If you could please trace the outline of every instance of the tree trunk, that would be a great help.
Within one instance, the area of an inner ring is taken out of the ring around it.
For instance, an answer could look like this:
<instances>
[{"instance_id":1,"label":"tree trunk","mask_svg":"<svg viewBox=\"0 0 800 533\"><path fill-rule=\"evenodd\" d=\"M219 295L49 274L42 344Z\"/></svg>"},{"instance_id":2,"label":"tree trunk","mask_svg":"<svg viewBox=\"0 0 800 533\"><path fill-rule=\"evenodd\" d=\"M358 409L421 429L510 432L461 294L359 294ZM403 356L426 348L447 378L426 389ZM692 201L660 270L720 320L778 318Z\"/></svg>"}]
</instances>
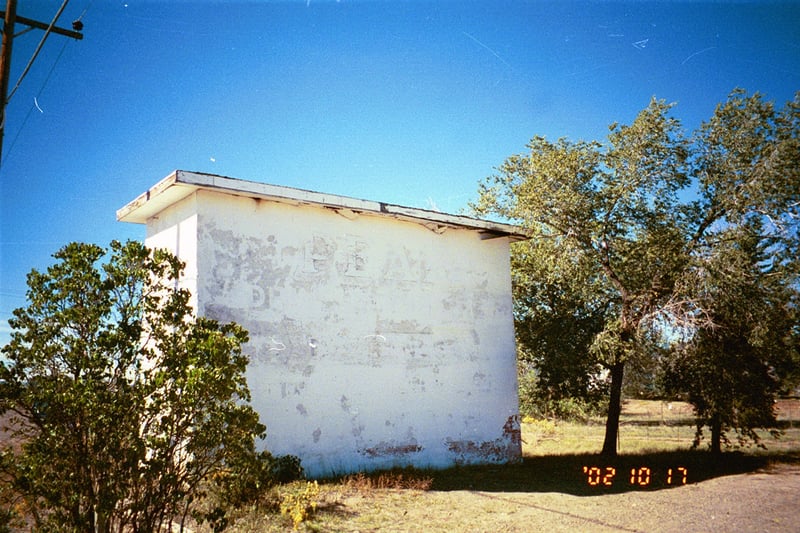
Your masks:
<instances>
[{"instance_id":1,"label":"tree trunk","mask_svg":"<svg viewBox=\"0 0 800 533\"><path fill-rule=\"evenodd\" d=\"M721 432L722 430L721 425L720 416L715 414L712 418L711 423L711 452L716 455L721 453Z\"/></svg>"},{"instance_id":2,"label":"tree trunk","mask_svg":"<svg viewBox=\"0 0 800 533\"><path fill-rule=\"evenodd\" d=\"M601 454L612 457L617 456L617 445L619 426L619 422L621 411L621 401L622 383L624 371L624 362L617 362L611 368L611 380L609 404L604 442Z\"/></svg>"}]
</instances>

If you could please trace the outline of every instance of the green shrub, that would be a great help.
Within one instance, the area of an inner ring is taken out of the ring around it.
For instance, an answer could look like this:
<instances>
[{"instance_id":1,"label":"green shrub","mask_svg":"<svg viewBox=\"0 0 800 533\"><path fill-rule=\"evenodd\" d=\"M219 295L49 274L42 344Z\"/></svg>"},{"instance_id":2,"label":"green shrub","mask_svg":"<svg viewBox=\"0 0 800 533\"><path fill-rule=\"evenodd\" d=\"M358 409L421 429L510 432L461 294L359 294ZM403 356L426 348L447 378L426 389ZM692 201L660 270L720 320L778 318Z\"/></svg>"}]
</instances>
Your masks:
<instances>
[{"instance_id":1,"label":"green shrub","mask_svg":"<svg viewBox=\"0 0 800 533\"><path fill-rule=\"evenodd\" d=\"M585 422L594 417L605 416L606 401L600 390L587 394L585 398L565 397L559 397L554 393L540 387L535 371L531 370L521 371L519 378L519 394L521 415L537 419L556 419L566 421L576 421Z\"/></svg>"},{"instance_id":2,"label":"green shrub","mask_svg":"<svg viewBox=\"0 0 800 533\"><path fill-rule=\"evenodd\" d=\"M274 458L270 468L270 474L273 482L282 484L304 479L305 475L304 470L298 457L291 455L282 455Z\"/></svg>"},{"instance_id":3,"label":"green shrub","mask_svg":"<svg viewBox=\"0 0 800 533\"><path fill-rule=\"evenodd\" d=\"M273 456L267 451L261 451L240 457L238 462L230 465L227 471L216 478L213 491L215 500L223 507L236 508L259 502L267 493L269 489L277 485L299 480L304 478L304 471L298 457L290 455L278 456Z\"/></svg>"}]
</instances>

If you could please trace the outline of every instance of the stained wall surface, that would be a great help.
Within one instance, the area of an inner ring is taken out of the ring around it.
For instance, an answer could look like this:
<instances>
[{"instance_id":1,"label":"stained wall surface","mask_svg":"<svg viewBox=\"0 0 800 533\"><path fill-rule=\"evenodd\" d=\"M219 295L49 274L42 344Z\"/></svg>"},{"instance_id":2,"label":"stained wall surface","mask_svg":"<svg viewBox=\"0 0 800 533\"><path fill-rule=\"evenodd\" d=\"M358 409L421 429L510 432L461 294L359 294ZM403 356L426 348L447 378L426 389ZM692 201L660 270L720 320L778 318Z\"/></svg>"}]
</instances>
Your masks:
<instances>
[{"instance_id":1,"label":"stained wall surface","mask_svg":"<svg viewBox=\"0 0 800 533\"><path fill-rule=\"evenodd\" d=\"M504 237L483 240L477 231L449 228L439 234L417 223L369 214L341 214L323 207L281 203L200 189L148 221L147 246L169 247L187 263L185 286L193 291L198 312L221 321L237 321L251 333L245 352L252 357L247 376L254 406L268 430L264 446L274 454L297 454L310 477L406 465L441 467L457 464L517 461L520 447L508 239Z\"/></svg>"}]
</instances>

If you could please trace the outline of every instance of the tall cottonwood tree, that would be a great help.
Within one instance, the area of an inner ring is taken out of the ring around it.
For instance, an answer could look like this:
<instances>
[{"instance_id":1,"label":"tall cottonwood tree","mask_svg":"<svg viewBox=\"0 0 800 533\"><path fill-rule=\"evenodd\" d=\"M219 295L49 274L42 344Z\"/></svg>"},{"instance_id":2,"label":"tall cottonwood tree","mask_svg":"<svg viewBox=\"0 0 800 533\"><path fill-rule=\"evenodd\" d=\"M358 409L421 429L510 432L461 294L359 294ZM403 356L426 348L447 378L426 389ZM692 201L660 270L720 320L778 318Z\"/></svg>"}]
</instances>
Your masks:
<instances>
[{"instance_id":1,"label":"tall cottonwood tree","mask_svg":"<svg viewBox=\"0 0 800 533\"><path fill-rule=\"evenodd\" d=\"M623 378L626 362L649 351L644 348L654 337L693 333L711 325L711 317L696 290L704 259L724 240L723 229L743 219L767 220L757 238L768 242L777 262L784 266L779 275L794 275L789 266L797 255L798 175L800 152L797 148L800 93L779 112L759 95L735 90L694 137L685 134L679 121L671 115L672 105L655 99L628 125L612 124L606 143L532 138L528 153L510 156L499 168L497 174L481 182L475 211L484 215L494 214L528 227L534 236L530 242L515 244L515 281L524 270L518 266L531 261L544 274L539 284L548 285L554 277L575 282L564 292L583 295L583 306L607 309L602 328L585 348L607 368L610 381L608 415L602 453L616 455ZM579 275L558 275L577 269Z\"/></svg>"},{"instance_id":2,"label":"tall cottonwood tree","mask_svg":"<svg viewBox=\"0 0 800 533\"><path fill-rule=\"evenodd\" d=\"M4 360L0 361L0 414L10 415L12 441L21 442L21 447L3 446L0 474L25 499L38 527L48 530L97 531L162 531L174 520L182 524L205 483L229 478L238 465L257 465L254 442L265 430L249 403L249 393L244 374L248 358L240 350L248 334L236 324L222 324L193 316L187 291L176 287L183 265L167 251L152 251L137 242L112 243L110 250L89 244L71 243L53 255L57 261L44 272L32 271L28 277L28 306L13 311L11 342L2 349Z\"/></svg>"}]
</instances>

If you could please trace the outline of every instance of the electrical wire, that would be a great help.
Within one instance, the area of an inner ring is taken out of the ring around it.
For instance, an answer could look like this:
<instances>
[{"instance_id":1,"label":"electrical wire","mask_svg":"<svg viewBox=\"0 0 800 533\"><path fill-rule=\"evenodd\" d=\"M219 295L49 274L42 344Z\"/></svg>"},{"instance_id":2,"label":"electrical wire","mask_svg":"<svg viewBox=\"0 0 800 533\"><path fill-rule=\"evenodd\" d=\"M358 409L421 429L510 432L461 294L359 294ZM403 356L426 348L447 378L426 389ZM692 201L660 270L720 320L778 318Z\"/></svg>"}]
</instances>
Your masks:
<instances>
[{"instance_id":1,"label":"electrical wire","mask_svg":"<svg viewBox=\"0 0 800 533\"><path fill-rule=\"evenodd\" d=\"M0 156L0 168L2 168L2 164L12 151L17 141L32 113L34 108L38 108L37 102L46 87L68 44L71 40L66 40L63 45L56 59L52 65L37 94L34 99L34 105L31 105L28 112L22 122L6 152L5 157ZM81 21L94 2L94 0L90 0L76 21ZM64 4L50 25L50 29L54 26L58 18L69 0L65 0ZM26 73L36 56L36 52L26 68ZM15 91L22 80L23 74L14 89ZM40 48L43 43L46 36L40 43ZM9 101L11 96L9 95Z\"/></svg>"},{"instance_id":2,"label":"electrical wire","mask_svg":"<svg viewBox=\"0 0 800 533\"><path fill-rule=\"evenodd\" d=\"M94 3L94 0L90 0L86 7L80 15L76 20L76 22L81 22L84 16Z\"/></svg>"},{"instance_id":3,"label":"electrical wire","mask_svg":"<svg viewBox=\"0 0 800 533\"><path fill-rule=\"evenodd\" d=\"M8 148L2 160L0 160L0 169L2 166L2 161L8 158L32 113L32 111L38 107L35 105L31 105L27 113ZM59 53L51 67L43 83L33 101L36 103L43 92L66 48L70 41L65 41Z\"/></svg>"},{"instance_id":4,"label":"electrical wire","mask_svg":"<svg viewBox=\"0 0 800 533\"><path fill-rule=\"evenodd\" d=\"M10 101L16 91L19 87L22 81L27 74L36 58L41 50L47 38L52 31L52 29L55 25L58 19L68 4L69 0L64 0L60 8L54 17L44 34L32 56L22 73L14 88L10 92L6 100L6 104Z\"/></svg>"}]
</instances>

